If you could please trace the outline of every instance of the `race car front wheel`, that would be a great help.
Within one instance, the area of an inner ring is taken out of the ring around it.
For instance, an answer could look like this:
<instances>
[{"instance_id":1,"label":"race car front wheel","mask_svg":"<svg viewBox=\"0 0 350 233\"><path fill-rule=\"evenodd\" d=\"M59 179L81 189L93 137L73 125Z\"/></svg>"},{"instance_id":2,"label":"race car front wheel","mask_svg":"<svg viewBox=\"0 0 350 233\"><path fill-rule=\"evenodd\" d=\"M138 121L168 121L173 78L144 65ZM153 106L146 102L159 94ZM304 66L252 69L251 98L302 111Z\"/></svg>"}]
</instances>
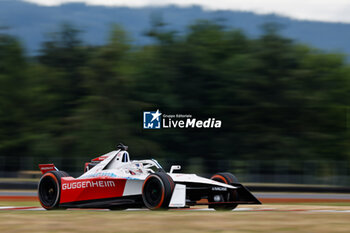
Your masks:
<instances>
[{"instance_id":1,"label":"race car front wheel","mask_svg":"<svg viewBox=\"0 0 350 233\"><path fill-rule=\"evenodd\" d=\"M214 195L209 197L209 202L229 202L238 200L238 194L236 190L230 190L226 193L225 193L218 195ZM211 179L222 183L230 184L235 185L233 184L238 183L238 180L233 174L225 172L226 173L218 173L212 176ZM208 207L210 207L215 209L216 210L232 210L237 207L237 204L232 203L229 203L225 204L213 204Z\"/></svg>"},{"instance_id":2,"label":"race car front wheel","mask_svg":"<svg viewBox=\"0 0 350 233\"><path fill-rule=\"evenodd\" d=\"M39 200L43 208L48 209L46 210L58 209L60 199L61 187L61 178L64 177L69 176L67 173L59 171L52 171L45 173L41 178L38 187L38 192Z\"/></svg>"},{"instance_id":3,"label":"race car front wheel","mask_svg":"<svg viewBox=\"0 0 350 233\"><path fill-rule=\"evenodd\" d=\"M164 210L168 209L170 201L175 185L171 177L164 172L157 172L149 175L144 182L142 190L142 195L143 201L146 207L152 210L158 210L162 209Z\"/></svg>"}]
</instances>

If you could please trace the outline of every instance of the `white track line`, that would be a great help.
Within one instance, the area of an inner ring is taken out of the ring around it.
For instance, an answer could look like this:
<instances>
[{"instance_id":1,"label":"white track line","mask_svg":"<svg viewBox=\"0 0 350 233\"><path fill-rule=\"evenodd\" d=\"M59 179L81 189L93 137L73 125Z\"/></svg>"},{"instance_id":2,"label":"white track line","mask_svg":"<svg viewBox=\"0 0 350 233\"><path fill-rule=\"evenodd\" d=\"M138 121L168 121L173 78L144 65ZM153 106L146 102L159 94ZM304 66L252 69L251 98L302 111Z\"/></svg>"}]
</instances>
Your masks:
<instances>
[{"instance_id":1,"label":"white track line","mask_svg":"<svg viewBox=\"0 0 350 233\"><path fill-rule=\"evenodd\" d=\"M0 207L0 210L5 209L10 209L15 207L12 206L8 206L6 207L5 205L4 207Z\"/></svg>"}]
</instances>

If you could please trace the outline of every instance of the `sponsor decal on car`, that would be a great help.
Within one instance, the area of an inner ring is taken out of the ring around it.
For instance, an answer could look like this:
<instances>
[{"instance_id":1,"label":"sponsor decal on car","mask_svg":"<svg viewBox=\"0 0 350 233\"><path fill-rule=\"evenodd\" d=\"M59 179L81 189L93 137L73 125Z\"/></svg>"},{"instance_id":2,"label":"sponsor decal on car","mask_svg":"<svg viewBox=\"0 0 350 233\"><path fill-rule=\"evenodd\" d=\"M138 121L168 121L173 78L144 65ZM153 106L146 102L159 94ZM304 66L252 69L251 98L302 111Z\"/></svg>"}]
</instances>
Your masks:
<instances>
[{"instance_id":1,"label":"sponsor decal on car","mask_svg":"<svg viewBox=\"0 0 350 233\"><path fill-rule=\"evenodd\" d=\"M115 178L119 177L115 174L110 172L97 172L97 173L86 175L84 175L80 178L85 178L100 177L110 177Z\"/></svg>"},{"instance_id":2,"label":"sponsor decal on car","mask_svg":"<svg viewBox=\"0 0 350 233\"><path fill-rule=\"evenodd\" d=\"M227 188L225 187L212 187L212 191L227 191Z\"/></svg>"},{"instance_id":3,"label":"sponsor decal on car","mask_svg":"<svg viewBox=\"0 0 350 233\"><path fill-rule=\"evenodd\" d=\"M99 180L101 181L79 181L75 182L67 183L62 184L62 190L73 189L90 188L94 188L101 187L99 188L110 187L114 187L116 186L114 181L103 181Z\"/></svg>"},{"instance_id":4,"label":"sponsor decal on car","mask_svg":"<svg viewBox=\"0 0 350 233\"><path fill-rule=\"evenodd\" d=\"M127 177L108 172L97 172L99 173L90 174L81 176L79 179L84 179L89 178L100 177L117 178L127 179L134 180L140 180L140 178L132 177Z\"/></svg>"}]
</instances>

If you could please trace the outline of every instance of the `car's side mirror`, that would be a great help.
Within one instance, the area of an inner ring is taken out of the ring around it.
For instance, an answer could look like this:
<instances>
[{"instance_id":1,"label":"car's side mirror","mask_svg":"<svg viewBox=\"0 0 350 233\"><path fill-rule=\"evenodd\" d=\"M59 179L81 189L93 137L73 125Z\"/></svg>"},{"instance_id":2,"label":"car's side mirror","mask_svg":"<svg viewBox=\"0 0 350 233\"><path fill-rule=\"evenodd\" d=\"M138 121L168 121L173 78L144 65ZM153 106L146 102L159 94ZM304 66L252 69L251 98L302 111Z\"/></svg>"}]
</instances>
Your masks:
<instances>
[{"instance_id":1,"label":"car's side mirror","mask_svg":"<svg viewBox=\"0 0 350 233\"><path fill-rule=\"evenodd\" d=\"M170 173L173 173L173 171L178 170L182 169L181 168L181 166L179 165L172 165L170 171Z\"/></svg>"}]
</instances>

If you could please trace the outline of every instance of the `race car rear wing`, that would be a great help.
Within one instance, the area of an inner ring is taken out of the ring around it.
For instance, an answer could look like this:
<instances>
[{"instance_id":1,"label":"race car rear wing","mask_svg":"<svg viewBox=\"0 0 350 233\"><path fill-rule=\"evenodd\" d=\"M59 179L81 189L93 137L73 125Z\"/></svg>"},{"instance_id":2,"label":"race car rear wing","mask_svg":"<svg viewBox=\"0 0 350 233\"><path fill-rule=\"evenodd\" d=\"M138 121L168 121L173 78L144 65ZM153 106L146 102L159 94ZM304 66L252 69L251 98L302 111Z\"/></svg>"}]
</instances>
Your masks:
<instances>
[{"instance_id":1,"label":"race car rear wing","mask_svg":"<svg viewBox=\"0 0 350 233\"><path fill-rule=\"evenodd\" d=\"M58 171L58 170L55 166L54 164L39 164L39 169L41 170L42 174L44 174L50 171Z\"/></svg>"}]
</instances>

